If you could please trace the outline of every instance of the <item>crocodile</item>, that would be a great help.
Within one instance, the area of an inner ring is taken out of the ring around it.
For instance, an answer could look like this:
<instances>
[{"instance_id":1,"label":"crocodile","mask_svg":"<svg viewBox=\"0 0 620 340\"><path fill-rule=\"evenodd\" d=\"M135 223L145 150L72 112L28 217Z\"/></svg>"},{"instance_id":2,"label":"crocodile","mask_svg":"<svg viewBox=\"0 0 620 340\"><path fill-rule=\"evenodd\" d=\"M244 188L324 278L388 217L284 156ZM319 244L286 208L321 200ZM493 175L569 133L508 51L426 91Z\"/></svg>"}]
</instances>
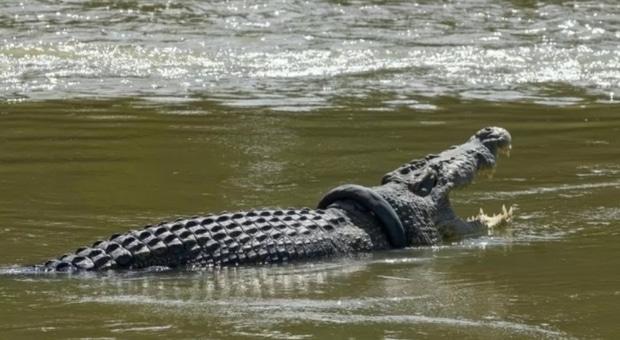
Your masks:
<instances>
[{"instance_id":1,"label":"crocodile","mask_svg":"<svg viewBox=\"0 0 620 340\"><path fill-rule=\"evenodd\" d=\"M155 224L113 235L107 240L100 240L89 246L79 248L74 252L28 267L35 272L73 272L154 268L198 268L281 263L416 246L433 246L449 240L480 235L492 228L509 223L513 217L513 209L503 207L499 214L487 215L481 210L477 216L466 219L458 217L453 210L449 198L450 190L470 184L477 173L493 174L500 154L510 155L512 138L508 131L500 127L488 127L478 131L465 143L453 146L438 154L431 154L421 159L415 159L386 174L379 186L369 187L353 184L339 186L326 193L319 202L316 209L266 209L202 215Z\"/></svg>"}]
</instances>

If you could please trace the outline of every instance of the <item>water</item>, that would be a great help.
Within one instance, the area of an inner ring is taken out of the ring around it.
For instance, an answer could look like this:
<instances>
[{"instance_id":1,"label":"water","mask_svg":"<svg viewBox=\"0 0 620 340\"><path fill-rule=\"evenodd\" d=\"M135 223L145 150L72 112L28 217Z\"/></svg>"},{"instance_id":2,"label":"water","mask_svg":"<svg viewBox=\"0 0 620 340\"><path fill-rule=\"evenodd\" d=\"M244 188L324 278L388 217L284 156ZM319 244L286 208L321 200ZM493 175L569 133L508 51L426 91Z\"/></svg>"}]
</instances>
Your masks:
<instances>
[{"instance_id":1,"label":"water","mask_svg":"<svg viewBox=\"0 0 620 340\"><path fill-rule=\"evenodd\" d=\"M112 1L29 1L23 2L5 1L2 8L0 60L3 67L0 77L3 98L10 100L132 96L164 98L168 100L211 100L231 106L249 106L283 110L307 110L345 106L351 101L368 100L379 92L393 97L375 105L382 109L399 107L434 108L433 98L448 96L470 100L501 101L510 100L568 104L603 101L619 97L620 57L617 42L620 38L620 5L615 1L538 3L531 1L404 2L338 1L309 2L297 1L232 1L211 3L196 1L154 1L149 3Z\"/></svg>"},{"instance_id":2,"label":"water","mask_svg":"<svg viewBox=\"0 0 620 340\"><path fill-rule=\"evenodd\" d=\"M46 338L289 339L349 338L354 339L497 339L616 339L620 333L616 318L620 301L618 175L620 72L620 5L614 1L580 2L486 1L457 2L337 1L222 2L4 1L0 8L0 268L39 262L117 232L177 216L269 206L314 206L324 192L342 183L377 184L384 173L406 161L462 142L481 127L499 124L514 134L513 157L501 159L494 179L477 179L474 184L453 194L453 205L461 216L498 211L502 204L516 204L517 216L511 227L484 237L435 248L410 249L325 261L256 268L236 268L218 272L108 273L100 275L0 276L0 337L14 339Z\"/></svg>"}]
</instances>

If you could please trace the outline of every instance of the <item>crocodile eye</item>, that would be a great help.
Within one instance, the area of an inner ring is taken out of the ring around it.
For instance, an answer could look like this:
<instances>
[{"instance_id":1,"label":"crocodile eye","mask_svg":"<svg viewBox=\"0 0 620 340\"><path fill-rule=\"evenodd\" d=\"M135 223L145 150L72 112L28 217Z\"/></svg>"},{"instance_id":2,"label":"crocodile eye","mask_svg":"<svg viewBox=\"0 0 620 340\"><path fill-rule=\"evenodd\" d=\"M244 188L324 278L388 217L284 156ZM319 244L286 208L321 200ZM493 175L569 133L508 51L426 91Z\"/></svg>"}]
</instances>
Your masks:
<instances>
[{"instance_id":1,"label":"crocodile eye","mask_svg":"<svg viewBox=\"0 0 620 340\"><path fill-rule=\"evenodd\" d=\"M422 178L418 181L408 184L408 187L411 192L419 196L423 197L429 195L434 187L437 185L437 175L433 172L428 173Z\"/></svg>"}]
</instances>

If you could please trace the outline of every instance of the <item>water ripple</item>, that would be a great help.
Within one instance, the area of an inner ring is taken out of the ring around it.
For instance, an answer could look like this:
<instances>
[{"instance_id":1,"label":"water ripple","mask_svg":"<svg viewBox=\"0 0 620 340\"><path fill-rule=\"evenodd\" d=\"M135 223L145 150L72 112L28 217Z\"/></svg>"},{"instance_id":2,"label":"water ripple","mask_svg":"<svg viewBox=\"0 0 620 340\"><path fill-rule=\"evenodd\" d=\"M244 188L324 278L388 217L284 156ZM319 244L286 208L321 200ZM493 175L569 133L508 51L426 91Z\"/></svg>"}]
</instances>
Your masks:
<instances>
[{"instance_id":1,"label":"water ripple","mask_svg":"<svg viewBox=\"0 0 620 340\"><path fill-rule=\"evenodd\" d=\"M620 29L620 6L614 1L527 5L512 1L502 5L490 1L455 3L416 3L397 1L381 4L353 1L347 3L294 1L277 3L263 1L248 3L238 0L221 3L159 1L143 4L136 2L27 2L9 1L3 3L0 56L1 98L7 100L36 100L75 97L117 97L132 96L194 99L209 98L225 104L303 110L337 106L344 99L372 97L378 93L388 96L383 105L392 109L402 108L402 101L414 101L419 105L434 105L433 99L443 96L494 101L524 100L555 105L571 105L590 102L613 102L619 97L620 53L616 47Z\"/></svg>"}]
</instances>

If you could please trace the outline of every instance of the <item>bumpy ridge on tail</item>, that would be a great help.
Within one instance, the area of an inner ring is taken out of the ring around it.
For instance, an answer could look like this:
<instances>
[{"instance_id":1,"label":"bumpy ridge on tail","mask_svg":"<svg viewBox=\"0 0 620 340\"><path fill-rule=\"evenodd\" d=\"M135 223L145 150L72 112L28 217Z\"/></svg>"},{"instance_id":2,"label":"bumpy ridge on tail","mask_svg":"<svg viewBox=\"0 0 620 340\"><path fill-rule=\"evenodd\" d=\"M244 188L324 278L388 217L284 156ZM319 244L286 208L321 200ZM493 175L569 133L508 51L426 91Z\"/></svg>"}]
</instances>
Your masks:
<instances>
[{"instance_id":1,"label":"bumpy ridge on tail","mask_svg":"<svg viewBox=\"0 0 620 340\"><path fill-rule=\"evenodd\" d=\"M345 252L350 246L334 236L334 232L346 221L343 217L324 210L312 210L307 208L299 210L266 210L230 213L224 212L218 215L197 216L149 226L121 234L115 234L106 241L98 241L89 247L81 247L74 253L70 253L34 267L38 270L47 271L83 271L113 269L143 268L153 266L162 266L175 267L195 264L202 267L231 265L251 263L275 263L289 260L322 257Z\"/></svg>"}]
</instances>

